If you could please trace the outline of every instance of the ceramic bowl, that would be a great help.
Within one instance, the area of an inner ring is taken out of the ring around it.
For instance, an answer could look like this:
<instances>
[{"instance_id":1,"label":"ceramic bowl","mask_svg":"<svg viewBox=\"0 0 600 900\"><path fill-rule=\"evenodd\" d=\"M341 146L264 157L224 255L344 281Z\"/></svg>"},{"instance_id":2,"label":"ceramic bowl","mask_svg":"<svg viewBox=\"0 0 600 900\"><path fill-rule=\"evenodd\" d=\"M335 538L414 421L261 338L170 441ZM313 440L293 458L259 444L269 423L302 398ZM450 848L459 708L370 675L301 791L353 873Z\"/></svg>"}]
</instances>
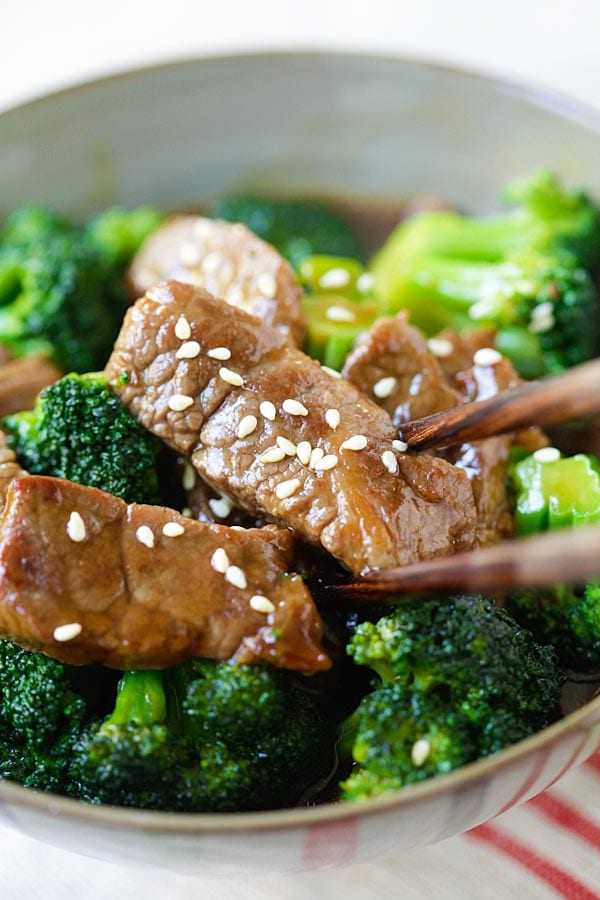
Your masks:
<instances>
[{"instance_id":1,"label":"ceramic bowl","mask_svg":"<svg viewBox=\"0 0 600 900\"><path fill-rule=\"evenodd\" d=\"M511 178L545 166L600 195L600 117L558 97L473 74L415 61L334 53L272 53L186 61L116 76L55 94L0 115L0 215L26 200L45 202L80 217L114 203L130 205L148 202L171 208L188 206L226 190L251 187L362 197L404 197L427 192L478 211L494 207L500 186ZM73 851L111 860L152 864L185 873L292 871L348 864L434 842L477 825L548 787L600 746L600 700L598 695L546 730L502 752L445 776L363 804L330 805L272 812L216 815L145 812L89 805L0 783L0 817L29 835Z\"/></svg>"}]
</instances>

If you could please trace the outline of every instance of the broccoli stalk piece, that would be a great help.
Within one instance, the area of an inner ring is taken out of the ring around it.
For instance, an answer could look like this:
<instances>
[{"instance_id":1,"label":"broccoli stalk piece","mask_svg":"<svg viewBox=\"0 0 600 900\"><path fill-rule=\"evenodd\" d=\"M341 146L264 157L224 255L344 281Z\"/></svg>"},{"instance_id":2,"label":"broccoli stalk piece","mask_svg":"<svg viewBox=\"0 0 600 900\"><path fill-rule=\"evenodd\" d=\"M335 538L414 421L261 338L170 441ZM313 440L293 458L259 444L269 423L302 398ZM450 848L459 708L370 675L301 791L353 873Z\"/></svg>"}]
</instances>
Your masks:
<instances>
[{"instance_id":1,"label":"broccoli stalk piece","mask_svg":"<svg viewBox=\"0 0 600 900\"><path fill-rule=\"evenodd\" d=\"M102 489L129 502L160 503L160 493L157 472L159 441L133 418L110 388L103 373L92 373L84 375L70 374L42 391L33 410L13 414L2 421L7 433L7 443L16 453L21 465L31 473L51 475Z\"/></svg>"},{"instance_id":2,"label":"broccoli stalk piece","mask_svg":"<svg viewBox=\"0 0 600 900\"><path fill-rule=\"evenodd\" d=\"M597 292L592 279L600 267L600 211L584 193L567 191L553 175L541 173L509 189L507 197L520 205L508 214L486 217L471 217L444 211L424 213L400 223L371 264L377 292L394 310L409 309L413 323L430 335L445 328L491 327L497 330L496 347L511 359L526 378L560 371L596 355L600 344L600 323Z\"/></svg>"},{"instance_id":3,"label":"broccoli stalk piece","mask_svg":"<svg viewBox=\"0 0 600 900\"><path fill-rule=\"evenodd\" d=\"M467 762L495 752L546 726L556 714L563 678L558 669L553 648L541 646L506 613L482 597L461 596L442 601L432 600L407 603L376 623L366 622L357 627L347 648L355 663L373 668L379 681L350 717L349 735L343 739L342 752L350 745L355 768L342 784L343 799L360 799L448 771Z\"/></svg>"}]
</instances>

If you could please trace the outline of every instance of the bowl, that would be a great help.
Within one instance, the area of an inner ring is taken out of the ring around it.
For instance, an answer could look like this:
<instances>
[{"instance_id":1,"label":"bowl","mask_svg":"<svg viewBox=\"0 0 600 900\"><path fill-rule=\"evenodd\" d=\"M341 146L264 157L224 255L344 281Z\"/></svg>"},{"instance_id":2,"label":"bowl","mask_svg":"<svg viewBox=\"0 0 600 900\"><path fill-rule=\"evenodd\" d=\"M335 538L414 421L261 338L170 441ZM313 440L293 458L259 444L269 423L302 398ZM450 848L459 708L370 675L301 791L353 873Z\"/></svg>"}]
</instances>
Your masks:
<instances>
[{"instance_id":1,"label":"bowl","mask_svg":"<svg viewBox=\"0 0 600 900\"><path fill-rule=\"evenodd\" d=\"M476 211L494 208L499 187L511 178L544 166L600 195L600 116L557 96L458 70L409 60L324 52L255 54L184 61L127 73L69 89L8 111L0 117L0 215L29 199L50 204L78 218L115 203L133 205L148 202L170 208L186 207L227 190L250 188L351 197L400 198L427 192ZM291 872L360 862L440 840L473 827L546 789L600 746L600 698L587 689L574 701L574 711L548 728L510 748L439 778L363 803L237 814L178 814L100 807L0 782L0 818L36 838L72 851L114 861L150 864L185 873Z\"/></svg>"}]
</instances>

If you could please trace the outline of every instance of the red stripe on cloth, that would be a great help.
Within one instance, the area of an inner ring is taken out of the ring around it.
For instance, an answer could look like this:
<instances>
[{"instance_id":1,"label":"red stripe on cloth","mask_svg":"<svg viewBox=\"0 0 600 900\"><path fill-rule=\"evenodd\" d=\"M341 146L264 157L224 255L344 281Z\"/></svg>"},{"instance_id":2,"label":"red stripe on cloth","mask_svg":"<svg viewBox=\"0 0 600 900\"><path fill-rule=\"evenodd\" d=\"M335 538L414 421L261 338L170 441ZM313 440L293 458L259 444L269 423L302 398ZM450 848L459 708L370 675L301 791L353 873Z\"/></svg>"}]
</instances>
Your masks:
<instances>
[{"instance_id":1,"label":"red stripe on cloth","mask_svg":"<svg viewBox=\"0 0 600 900\"><path fill-rule=\"evenodd\" d=\"M600 849L600 827L580 812L570 803L552 793L546 792L529 801L529 805L533 806L537 811L562 828L571 832L594 848Z\"/></svg>"},{"instance_id":2,"label":"red stripe on cloth","mask_svg":"<svg viewBox=\"0 0 600 900\"><path fill-rule=\"evenodd\" d=\"M598 900L598 894L558 865L530 848L522 842L489 824L483 824L468 832L468 836L489 845L515 861L568 900ZM525 889L522 896L526 896Z\"/></svg>"},{"instance_id":3,"label":"red stripe on cloth","mask_svg":"<svg viewBox=\"0 0 600 900\"><path fill-rule=\"evenodd\" d=\"M591 756L585 763L586 767L588 767L600 773L600 752L597 752Z\"/></svg>"}]
</instances>

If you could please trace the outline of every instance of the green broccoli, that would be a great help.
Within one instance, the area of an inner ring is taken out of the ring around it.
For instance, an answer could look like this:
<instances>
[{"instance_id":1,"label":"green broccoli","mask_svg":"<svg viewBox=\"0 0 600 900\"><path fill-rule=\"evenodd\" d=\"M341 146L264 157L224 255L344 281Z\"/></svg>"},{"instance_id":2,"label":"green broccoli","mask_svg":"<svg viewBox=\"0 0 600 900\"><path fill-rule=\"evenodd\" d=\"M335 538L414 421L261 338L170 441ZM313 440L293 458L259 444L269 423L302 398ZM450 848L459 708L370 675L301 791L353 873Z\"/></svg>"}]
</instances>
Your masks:
<instances>
[{"instance_id":1,"label":"green broccoli","mask_svg":"<svg viewBox=\"0 0 600 900\"><path fill-rule=\"evenodd\" d=\"M353 233L343 219L320 203L313 202L267 198L249 194L220 197L207 211L211 217L244 224L262 239L271 244L296 268L305 257L315 254L324 254L362 259L363 253Z\"/></svg>"},{"instance_id":2,"label":"green broccoli","mask_svg":"<svg viewBox=\"0 0 600 900\"><path fill-rule=\"evenodd\" d=\"M600 210L584 193L567 191L553 175L543 172L509 188L507 197L521 205L507 214L485 217L470 217L447 211L427 212L401 222L372 263L376 291L394 310L409 309L413 323L430 335L447 327L459 329L475 325L497 329L496 347L511 359L526 378L560 371L596 355L600 346L600 322L594 277L600 269Z\"/></svg>"},{"instance_id":3,"label":"green broccoli","mask_svg":"<svg viewBox=\"0 0 600 900\"><path fill-rule=\"evenodd\" d=\"M83 372L103 366L110 353L128 303L123 281L124 268L142 240L158 224L159 216L144 208L128 213L118 209L107 211L83 228L72 227L61 215L37 206L25 206L15 211L8 218L0 235L0 340L16 357L38 353L45 355L61 370Z\"/></svg>"},{"instance_id":4,"label":"green broccoli","mask_svg":"<svg viewBox=\"0 0 600 900\"><path fill-rule=\"evenodd\" d=\"M516 529L519 535L529 535L551 529L589 524L600 521L600 465L595 457L582 454L563 458L555 448L546 448L513 462L509 468L509 476L514 495ZM534 633L537 639L553 645L562 661L576 671L600 671L600 584L591 581L581 589L563 585L547 590L524 590L513 592L508 596L506 605L515 618Z\"/></svg>"},{"instance_id":5,"label":"green broccoli","mask_svg":"<svg viewBox=\"0 0 600 900\"><path fill-rule=\"evenodd\" d=\"M129 502L146 503L161 503L157 469L160 442L135 420L111 390L103 373L69 374L42 391L33 410L9 415L2 423L7 432L7 443L16 453L20 463L29 473L51 475L102 489Z\"/></svg>"},{"instance_id":6,"label":"green broccoli","mask_svg":"<svg viewBox=\"0 0 600 900\"><path fill-rule=\"evenodd\" d=\"M486 599L475 596L459 596L442 601L434 599L408 602L375 623L365 622L357 627L347 648L355 663L373 668L380 681L361 702L346 726L353 738L343 738L342 750L350 743L355 769L342 784L343 799L366 797L443 772L499 750L546 726L556 714L563 678L558 669L553 648L541 646L505 612Z\"/></svg>"}]
</instances>

